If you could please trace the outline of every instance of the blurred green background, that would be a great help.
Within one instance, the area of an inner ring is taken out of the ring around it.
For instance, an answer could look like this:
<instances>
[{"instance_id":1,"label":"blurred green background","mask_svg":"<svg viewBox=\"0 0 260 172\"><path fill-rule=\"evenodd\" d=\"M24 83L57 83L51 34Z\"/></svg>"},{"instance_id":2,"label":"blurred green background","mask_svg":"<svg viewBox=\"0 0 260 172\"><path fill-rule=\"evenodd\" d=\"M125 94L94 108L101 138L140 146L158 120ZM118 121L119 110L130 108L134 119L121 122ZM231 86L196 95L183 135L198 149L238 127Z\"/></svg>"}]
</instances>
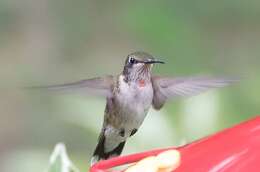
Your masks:
<instances>
[{"instance_id":1,"label":"blurred green background","mask_svg":"<svg viewBox=\"0 0 260 172\"><path fill-rule=\"evenodd\" d=\"M47 166L49 157L56 142L64 142L68 148L68 152L73 162L84 172L88 168L91 155L94 149L102 122L105 99L85 96L77 93L73 94L57 94L42 92L30 92L20 88L25 86L55 84L69 82L91 77L120 73L127 54L137 50L147 51L168 63L163 66L155 66L154 73L171 76L187 76L203 74L221 76L242 76L243 80L238 84L229 87L208 92L198 96L168 103L162 111L158 112L151 110L139 132L127 143L124 154L148 150L154 148L180 145L213 133L259 114L260 62L260 1L254 0L223 0L215 1L199 0L195 1L189 0L159 1L154 0L110 1L88 0L0 0L0 7L0 129L0 171L7 172L25 171L30 172L43 171Z\"/></svg>"}]
</instances>

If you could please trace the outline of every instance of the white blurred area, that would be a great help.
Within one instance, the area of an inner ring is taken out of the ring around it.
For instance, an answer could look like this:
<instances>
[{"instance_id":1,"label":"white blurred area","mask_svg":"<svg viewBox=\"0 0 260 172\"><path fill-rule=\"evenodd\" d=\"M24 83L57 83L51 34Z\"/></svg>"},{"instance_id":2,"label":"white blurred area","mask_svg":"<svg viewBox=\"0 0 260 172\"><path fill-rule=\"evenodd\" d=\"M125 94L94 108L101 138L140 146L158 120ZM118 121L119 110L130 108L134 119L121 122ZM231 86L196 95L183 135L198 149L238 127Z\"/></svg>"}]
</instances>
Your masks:
<instances>
[{"instance_id":1,"label":"white blurred area","mask_svg":"<svg viewBox=\"0 0 260 172\"><path fill-rule=\"evenodd\" d=\"M187 140L193 140L207 135L216 131L219 121L218 121L221 117L219 111L220 107L218 91L214 90L189 99L185 101L184 102L183 107L183 111L181 119L181 125L183 128L183 132L184 134L187 138Z\"/></svg>"}]
</instances>

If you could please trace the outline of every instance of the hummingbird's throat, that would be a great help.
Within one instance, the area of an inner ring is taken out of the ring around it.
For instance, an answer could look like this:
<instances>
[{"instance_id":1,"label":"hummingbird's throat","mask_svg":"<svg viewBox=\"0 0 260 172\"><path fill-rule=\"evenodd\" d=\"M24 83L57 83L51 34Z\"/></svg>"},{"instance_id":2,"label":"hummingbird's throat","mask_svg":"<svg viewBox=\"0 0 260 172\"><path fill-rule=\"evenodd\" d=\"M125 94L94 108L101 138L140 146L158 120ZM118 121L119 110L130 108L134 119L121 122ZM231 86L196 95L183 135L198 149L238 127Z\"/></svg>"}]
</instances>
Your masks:
<instances>
[{"instance_id":1,"label":"hummingbird's throat","mask_svg":"<svg viewBox=\"0 0 260 172\"><path fill-rule=\"evenodd\" d=\"M138 82L139 87L145 87L146 85L146 81L144 79L140 79Z\"/></svg>"}]
</instances>

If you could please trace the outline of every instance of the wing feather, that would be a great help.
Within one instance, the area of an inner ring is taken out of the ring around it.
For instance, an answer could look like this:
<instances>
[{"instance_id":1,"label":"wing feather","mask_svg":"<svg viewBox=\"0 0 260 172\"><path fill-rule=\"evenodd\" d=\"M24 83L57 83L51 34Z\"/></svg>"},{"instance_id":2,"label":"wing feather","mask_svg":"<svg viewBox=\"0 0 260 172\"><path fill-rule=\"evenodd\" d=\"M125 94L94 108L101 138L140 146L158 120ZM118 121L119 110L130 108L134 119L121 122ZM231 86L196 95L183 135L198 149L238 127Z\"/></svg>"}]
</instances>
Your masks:
<instances>
[{"instance_id":1,"label":"wing feather","mask_svg":"<svg viewBox=\"0 0 260 172\"><path fill-rule=\"evenodd\" d=\"M196 95L200 93L204 92L212 88L218 88L226 86L234 82L239 80L237 79L220 78L202 77L181 77L177 78L163 77L158 77L154 76L156 77L152 77L152 80L154 88L154 94L153 105L155 109L160 109L168 99L179 97L186 97Z\"/></svg>"},{"instance_id":2,"label":"wing feather","mask_svg":"<svg viewBox=\"0 0 260 172\"><path fill-rule=\"evenodd\" d=\"M112 90L114 82L114 77L112 76L107 76L103 77L100 77L82 80L75 82L62 84L54 85L40 86L28 87L26 88L35 89L44 89L52 91L68 91L81 90L88 93L89 94L96 94L104 96L109 96L112 92Z\"/></svg>"}]
</instances>

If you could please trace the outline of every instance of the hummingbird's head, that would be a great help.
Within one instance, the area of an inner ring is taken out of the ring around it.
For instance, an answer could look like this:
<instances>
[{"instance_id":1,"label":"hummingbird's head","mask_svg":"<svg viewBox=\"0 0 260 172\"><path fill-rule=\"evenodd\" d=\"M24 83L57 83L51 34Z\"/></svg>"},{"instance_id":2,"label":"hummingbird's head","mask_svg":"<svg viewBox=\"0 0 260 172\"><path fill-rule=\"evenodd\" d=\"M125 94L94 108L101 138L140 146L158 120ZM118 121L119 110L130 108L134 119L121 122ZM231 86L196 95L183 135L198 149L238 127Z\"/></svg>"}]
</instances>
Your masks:
<instances>
[{"instance_id":1,"label":"hummingbird's head","mask_svg":"<svg viewBox=\"0 0 260 172\"><path fill-rule=\"evenodd\" d=\"M163 64L164 62L157 60L151 55L147 53L143 52L136 52L129 54L126 59L123 74L127 81L134 81L142 79L145 80L149 80L151 75L151 71L153 64L158 63L159 63Z\"/></svg>"}]
</instances>

